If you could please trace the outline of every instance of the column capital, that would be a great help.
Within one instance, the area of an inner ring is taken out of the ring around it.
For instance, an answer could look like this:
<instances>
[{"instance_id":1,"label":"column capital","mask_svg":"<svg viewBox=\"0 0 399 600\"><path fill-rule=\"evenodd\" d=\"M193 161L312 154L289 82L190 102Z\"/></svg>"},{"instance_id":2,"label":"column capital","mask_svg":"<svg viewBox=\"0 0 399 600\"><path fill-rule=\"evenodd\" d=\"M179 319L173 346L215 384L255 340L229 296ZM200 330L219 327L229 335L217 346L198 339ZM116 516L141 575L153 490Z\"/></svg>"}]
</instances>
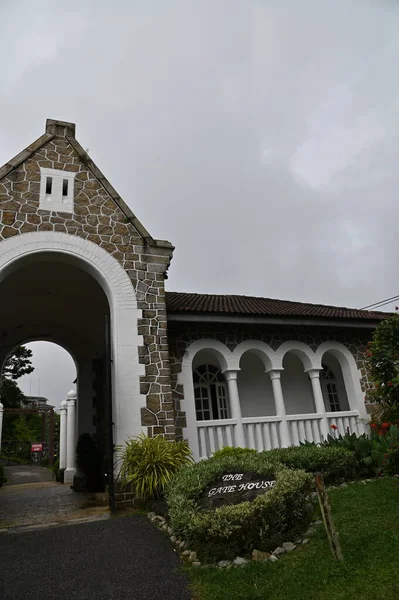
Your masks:
<instances>
[{"instance_id":1,"label":"column capital","mask_svg":"<svg viewBox=\"0 0 399 600\"><path fill-rule=\"evenodd\" d=\"M313 368L306 371L305 371L309 376L312 379L319 379L320 377L320 371L321 373L322 369L317 369Z\"/></svg>"},{"instance_id":2,"label":"column capital","mask_svg":"<svg viewBox=\"0 0 399 600\"><path fill-rule=\"evenodd\" d=\"M281 377L281 373L285 370L282 368L280 369L270 369L266 371L272 381L275 380L280 379Z\"/></svg>"},{"instance_id":3,"label":"column capital","mask_svg":"<svg viewBox=\"0 0 399 600\"><path fill-rule=\"evenodd\" d=\"M222 372L225 377L227 381L232 380L237 380L238 372L241 370L239 369L235 370L225 370Z\"/></svg>"}]
</instances>

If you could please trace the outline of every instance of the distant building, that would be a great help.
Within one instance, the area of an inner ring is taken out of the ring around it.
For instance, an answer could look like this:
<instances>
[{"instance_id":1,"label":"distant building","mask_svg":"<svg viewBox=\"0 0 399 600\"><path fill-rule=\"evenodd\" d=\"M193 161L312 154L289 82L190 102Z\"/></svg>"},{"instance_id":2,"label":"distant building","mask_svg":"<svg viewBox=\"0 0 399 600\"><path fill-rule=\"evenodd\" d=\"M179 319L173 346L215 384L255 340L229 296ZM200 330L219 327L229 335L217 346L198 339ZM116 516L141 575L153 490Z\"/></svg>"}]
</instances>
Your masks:
<instances>
[{"instance_id":1,"label":"distant building","mask_svg":"<svg viewBox=\"0 0 399 600\"><path fill-rule=\"evenodd\" d=\"M48 410L50 410L54 408L54 406L50 405L48 399L44 397L38 396L30 396L24 398L23 403L24 408L44 408Z\"/></svg>"}]
</instances>

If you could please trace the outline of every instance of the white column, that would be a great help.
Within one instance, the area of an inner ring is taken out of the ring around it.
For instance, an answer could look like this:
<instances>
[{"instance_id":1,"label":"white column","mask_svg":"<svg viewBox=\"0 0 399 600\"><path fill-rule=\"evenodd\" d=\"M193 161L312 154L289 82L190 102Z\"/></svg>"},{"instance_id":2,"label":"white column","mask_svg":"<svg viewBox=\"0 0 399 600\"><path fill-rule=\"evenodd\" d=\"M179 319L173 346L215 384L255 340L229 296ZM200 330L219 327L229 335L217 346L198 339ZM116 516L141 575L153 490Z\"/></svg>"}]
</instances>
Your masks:
<instances>
[{"instance_id":1,"label":"white column","mask_svg":"<svg viewBox=\"0 0 399 600\"><path fill-rule=\"evenodd\" d=\"M64 476L65 483L72 483L76 468L76 462L75 458L76 454L76 426L75 422L76 400L76 392L72 389L67 396L67 441L66 464L66 470Z\"/></svg>"},{"instance_id":2,"label":"white column","mask_svg":"<svg viewBox=\"0 0 399 600\"><path fill-rule=\"evenodd\" d=\"M65 400L61 403L60 412L60 428L59 465L59 469L65 469L67 465L67 401Z\"/></svg>"},{"instance_id":3,"label":"white column","mask_svg":"<svg viewBox=\"0 0 399 600\"><path fill-rule=\"evenodd\" d=\"M320 369L311 369L307 371L307 372L311 380L312 387L314 398L316 413L321 414L322 416L320 428L321 430L321 434L325 439L328 434L328 425L325 407L321 385L320 380Z\"/></svg>"},{"instance_id":4,"label":"white column","mask_svg":"<svg viewBox=\"0 0 399 600\"><path fill-rule=\"evenodd\" d=\"M2 431L3 418L4 412L4 408L2 403L0 401L0 451L1 449Z\"/></svg>"},{"instance_id":5,"label":"white column","mask_svg":"<svg viewBox=\"0 0 399 600\"><path fill-rule=\"evenodd\" d=\"M268 371L272 384L273 391L276 411L276 415L282 418L279 428L280 430L280 441L282 447L289 447L291 444L291 438L287 421L284 401L281 382L281 370L272 370Z\"/></svg>"},{"instance_id":6,"label":"white column","mask_svg":"<svg viewBox=\"0 0 399 600\"><path fill-rule=\"evenodd\" d=\"M237 380L237 371L223 371L227 381L229 398L232 418L236 419L237 423L235 427L235 444L239 447L245 447L246 445L243 425L241 411Z\"/></svg>"}]
</instances>

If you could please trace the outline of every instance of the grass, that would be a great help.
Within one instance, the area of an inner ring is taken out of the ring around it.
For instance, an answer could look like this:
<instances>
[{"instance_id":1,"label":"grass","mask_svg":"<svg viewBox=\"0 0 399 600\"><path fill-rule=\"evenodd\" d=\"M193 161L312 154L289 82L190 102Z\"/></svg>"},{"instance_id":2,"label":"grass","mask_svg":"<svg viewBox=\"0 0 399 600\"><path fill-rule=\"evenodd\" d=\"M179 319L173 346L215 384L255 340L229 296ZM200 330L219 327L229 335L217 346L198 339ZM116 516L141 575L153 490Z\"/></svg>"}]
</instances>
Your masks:
<instances>
[{"instance_id":1,"label":"grass","mask_svg":"<svg viewBox=\"0 0 399 600\"><path fill-rule=\"evenodd\" d=\"M381 600L395 600L399 598L399 479L386 479L374 480L366 485L359 483L340 489L331 490L330 497L335 525L339 532L345 562L339 563L333 559L323 526L319 526L310 543L283 557L276 563L252 563L242 568L223 570L214 567L190 568L195 600Z\"/></svg>"}]
</instances>

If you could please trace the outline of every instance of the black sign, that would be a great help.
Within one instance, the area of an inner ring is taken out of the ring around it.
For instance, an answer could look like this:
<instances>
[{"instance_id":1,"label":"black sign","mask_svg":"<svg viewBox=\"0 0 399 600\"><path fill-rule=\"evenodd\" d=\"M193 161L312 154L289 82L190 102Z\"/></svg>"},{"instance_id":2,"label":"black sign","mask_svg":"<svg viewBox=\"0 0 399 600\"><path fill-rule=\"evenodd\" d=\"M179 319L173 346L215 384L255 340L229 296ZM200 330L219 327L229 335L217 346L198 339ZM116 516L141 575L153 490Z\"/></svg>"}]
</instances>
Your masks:
<instances>
[{"instance_id":1,"label":"black sign","mask_svg":"<svg viewBox=\"0 0 399 600\"><path fill-rule=\"evenodd\" d=\"M227 473L207 488L198 502L199 506L205 509L214 508L230 504L237 504L241 502L254 500L256 497L267 492L275 486L276 481L265 478L258 474L244 473Z\"/></svg>"}]
</instances>

